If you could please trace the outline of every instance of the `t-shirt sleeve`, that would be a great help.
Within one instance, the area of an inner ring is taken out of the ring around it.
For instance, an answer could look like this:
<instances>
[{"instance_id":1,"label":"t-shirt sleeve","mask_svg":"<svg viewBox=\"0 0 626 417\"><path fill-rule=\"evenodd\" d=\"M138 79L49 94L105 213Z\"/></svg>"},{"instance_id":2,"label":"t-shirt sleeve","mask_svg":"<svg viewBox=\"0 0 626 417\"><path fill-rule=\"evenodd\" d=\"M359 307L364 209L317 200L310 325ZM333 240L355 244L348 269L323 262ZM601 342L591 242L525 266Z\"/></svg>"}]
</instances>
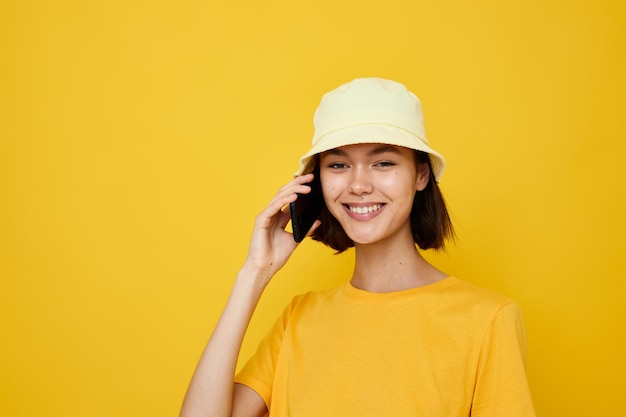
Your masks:
<instances>
[{"instance_id":1,"label":"t-shirt sleeve","mask_svg":"<svg viewBox=\"0 0 626 417\"><path fill-rule=\"evenodd\" d=\"M534 417L535 413L525 371L526 345L526 335L521 311L518 305L514 303L510 303L501 308L494 316L483 337L471 413L472 417Z\"/></svg>"},{"instance_id":2,"label":"t-shirt sleeve","mask_svg":"<svg viewBox=\"0 0 626 417\"><path fill-rule=\"evenodd\" d=\"M257 392L263 399L267 407L269 408L271 400L273 380L275 373L276 365L286 326L292 311L298 300L294 299L278 318L268 333L262 340L259 345L256 352L247 362L235 377L234 382L245 385Z\"/></svg>"}]
</instances>

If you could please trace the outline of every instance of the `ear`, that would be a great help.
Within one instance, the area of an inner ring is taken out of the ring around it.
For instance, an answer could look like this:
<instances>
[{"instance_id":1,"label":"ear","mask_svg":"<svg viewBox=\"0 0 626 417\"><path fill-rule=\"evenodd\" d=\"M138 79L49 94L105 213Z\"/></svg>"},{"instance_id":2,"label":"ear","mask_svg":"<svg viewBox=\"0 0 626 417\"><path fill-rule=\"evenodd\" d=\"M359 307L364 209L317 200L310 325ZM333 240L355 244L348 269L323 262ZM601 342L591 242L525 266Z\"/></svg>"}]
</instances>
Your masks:
<instances>
[{"instance_id":1,"label":"ear","mask_svg":"<svg viewBox=\"0 0 626 417\"><path fill-rule=\"evenodd\" d=\"M416 191L423 191L427 186L430 179L430 169L428 163L422 163L417 165L417 173L415 187Z\"/></svg>"}]
</instances>

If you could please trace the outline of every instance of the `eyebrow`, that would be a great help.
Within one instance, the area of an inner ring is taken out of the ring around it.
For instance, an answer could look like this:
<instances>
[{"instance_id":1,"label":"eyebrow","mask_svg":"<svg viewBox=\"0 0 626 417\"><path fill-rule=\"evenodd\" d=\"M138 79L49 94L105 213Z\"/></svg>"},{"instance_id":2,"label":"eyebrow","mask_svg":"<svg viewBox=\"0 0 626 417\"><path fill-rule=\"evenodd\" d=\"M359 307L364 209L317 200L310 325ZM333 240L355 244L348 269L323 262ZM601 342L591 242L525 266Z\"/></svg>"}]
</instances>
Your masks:
<instances>
[{"instance_id":1,"label":"eyebrow","mask_svg":"<svg viewBox=\"0 0 626 417\"><path fill-rule=\"evenodd\" d=\"M384 153L389 152L397 154L401 153L399 149L395 146L389 145L382 145L375 148L368 152L368 156L375 156ZM347 152L343 151L344 150L338 148L334 148L325 152L327 154L337 156L343 156L343 157L347 156Z\"/></svg>"}]
</instances>

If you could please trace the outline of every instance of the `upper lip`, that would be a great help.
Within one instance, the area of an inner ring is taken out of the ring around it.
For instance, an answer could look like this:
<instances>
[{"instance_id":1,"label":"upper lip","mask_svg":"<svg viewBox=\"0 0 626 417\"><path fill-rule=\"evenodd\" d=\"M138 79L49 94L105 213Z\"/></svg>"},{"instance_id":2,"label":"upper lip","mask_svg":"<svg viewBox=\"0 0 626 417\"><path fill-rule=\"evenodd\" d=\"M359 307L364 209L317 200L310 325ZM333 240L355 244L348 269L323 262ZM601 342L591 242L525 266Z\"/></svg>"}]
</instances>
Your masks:
<instances>
[{"instance_id":1,"label":"upper lip","mask_svg":"<svg viewBox=\"0 0 626 417\"><path fill-rule=\"evenodd\" d=\"M344 205L352 207L367 207L374 206L379 204L383 204L385 203L377 202L357 202L353 203L343 203Z\"/></svg>"},{"instance_id":2,"label":"upper lip","mask_svg":"<svg viewBox=\"0 0 626 417\"><path fill-rule=\"evenodd\" d=\"M380 203L368 203L370 204L358 203L360 204L353 205L345 204L346 207L350 212L360 214L368 214L382 209L384 204Z\"/></svg>"}]
</instances>

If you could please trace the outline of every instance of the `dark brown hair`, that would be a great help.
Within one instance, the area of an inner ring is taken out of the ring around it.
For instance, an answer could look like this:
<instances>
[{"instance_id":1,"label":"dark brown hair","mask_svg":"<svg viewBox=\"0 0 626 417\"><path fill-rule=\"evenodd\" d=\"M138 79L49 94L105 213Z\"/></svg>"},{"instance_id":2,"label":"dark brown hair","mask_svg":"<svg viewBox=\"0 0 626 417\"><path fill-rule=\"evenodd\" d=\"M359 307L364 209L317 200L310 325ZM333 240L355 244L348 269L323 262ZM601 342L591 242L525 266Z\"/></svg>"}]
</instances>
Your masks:
<instances>
[{"instance_id":1,"label":"dark brown hair","mask_svg":"<svg viewBox=\"0 0 626 417\"><path fill-rule=\"evenodd\" d=\"M454 230L449 215L444 198L434 177L430 160L428 154L420 151L414 151L416 167L422 164L428 164L430 176L427 186L421 191L416 192L410 216L412 232L415 243L422 249L444 249L446 239L454 240ZM312 238L325 244L340 253L354 246L354 242L347 235L339 223L325 206L320 215L321 225L314 231ZM310 161L304 172L312 172L319 166L319 155L315 155ZM315 171L319 176L319 170Z\"/></svg>"}]
</instances>

